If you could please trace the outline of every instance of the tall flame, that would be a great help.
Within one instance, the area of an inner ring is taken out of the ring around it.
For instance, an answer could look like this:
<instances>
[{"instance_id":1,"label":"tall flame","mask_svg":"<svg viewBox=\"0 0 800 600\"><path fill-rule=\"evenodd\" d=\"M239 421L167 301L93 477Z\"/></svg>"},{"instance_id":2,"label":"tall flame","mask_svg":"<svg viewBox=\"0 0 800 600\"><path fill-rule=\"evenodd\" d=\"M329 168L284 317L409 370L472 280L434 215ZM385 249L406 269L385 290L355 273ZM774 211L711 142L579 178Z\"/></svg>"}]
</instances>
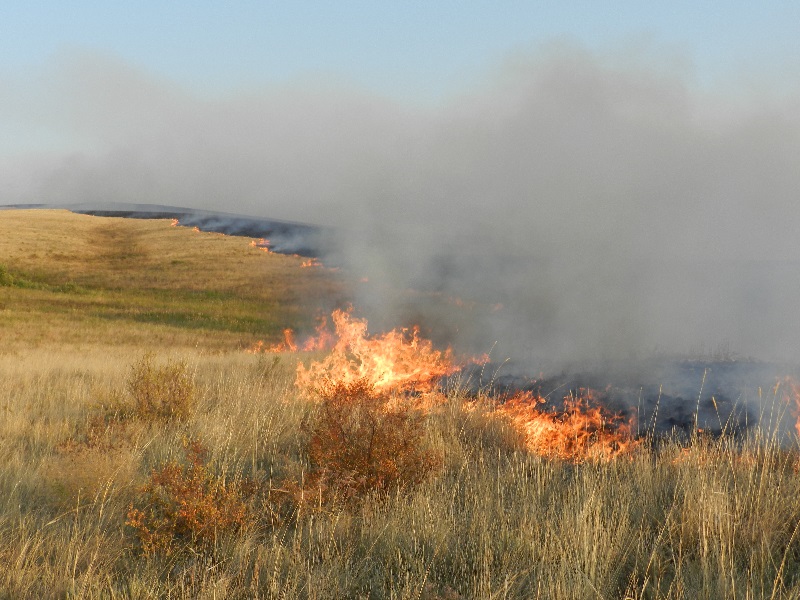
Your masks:
<instances>
[{"instance_id":1,"label":"tall flame","mask_svg":"<svg viewBox=\"0 0 800 600\"><path fill-rule=\"evenodd\" d=\"M440 378L453 373L459 369L453 362L452 351L448 349L444 351L435 350L431 341L420 338L418 328L409 329L396 329L382 335L370 337L367 333L367 320L353 318L349 311L335 310L332 315L336 338L331 352L324 360L312 362L307 368L299 364L296 383L301 389L312 390L323 381L340 381L348 385L360 380L365 380L378 392L393 390L427 392L432 391Z\"/></svg>"}]
</instances>

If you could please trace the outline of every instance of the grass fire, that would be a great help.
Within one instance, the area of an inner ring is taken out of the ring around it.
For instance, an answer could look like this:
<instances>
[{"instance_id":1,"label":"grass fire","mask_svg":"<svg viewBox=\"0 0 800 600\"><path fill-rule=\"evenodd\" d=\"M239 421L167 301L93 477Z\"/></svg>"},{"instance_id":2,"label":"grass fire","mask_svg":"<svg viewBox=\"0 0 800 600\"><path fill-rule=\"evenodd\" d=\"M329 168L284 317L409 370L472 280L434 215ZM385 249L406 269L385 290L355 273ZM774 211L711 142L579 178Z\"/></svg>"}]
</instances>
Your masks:
<instances>
[{"instance_id":1,"label":"grass fire","mask_svg":"<svg viewBox=\"0 0 800 600\"><path fill-rule=\"evenodd\" d=\"M434 600L477 598L797 598L800 594L800 386L791 366L720 356L665 357L553 372L439 343L429 322L372 325L353 302L363 276L311 258L271 251L267 240L195 231L167 220L132 220L41 210L0 210L0 557L0 597L100 597L411 598ZM445 311L478 311L480 303L456 302L447 294L429 295Z\"/></svg>"}]
</instances>

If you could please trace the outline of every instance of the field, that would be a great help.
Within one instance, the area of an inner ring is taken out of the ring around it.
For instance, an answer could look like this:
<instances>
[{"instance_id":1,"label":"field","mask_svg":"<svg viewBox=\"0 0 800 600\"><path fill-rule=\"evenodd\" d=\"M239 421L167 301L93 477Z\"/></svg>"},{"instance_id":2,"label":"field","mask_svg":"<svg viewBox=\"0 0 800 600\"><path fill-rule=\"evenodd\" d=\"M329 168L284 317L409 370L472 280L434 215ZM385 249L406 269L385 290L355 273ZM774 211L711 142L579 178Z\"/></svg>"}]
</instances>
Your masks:
<instances>
[{"instance_id":1,"label":"field","mask_svg":"<svg viewBox=\"0 0 800 600\"><path fill-rule=\"evenodd\" d=\"M301 258L262 253L246 239L196 232L164 222L97 218L56 211L0 211L0 563L0 598L380 598L446 600L469 598L800 598L800 466L796 436L768 426L714 438L698 434L687 441L638 439L624 449L615 440L612 453L559 454L533 450L517 418L488 397L469 395L462 386L413 393L365 379L337 381L323 351L247 353L256 341L277 345L287 327L311 332L317 313L345 304L344 277L321 268L300 269ZM766 394L774 412L792 411L790 384L786 382ZM415 350L429 366L448 358L423 345ZM299 360L313 376L309 385L296 385Z\"/></svg>"},{"instance_id":2,"label":"field","mask_svg":"<svg viewBox=\"0 0 800 600\"><path fill-rule=\"evenodd\" d=\"M55 210L30 210L0 212L0 281L5 282L0 308L4 325L4 351L48 347L129 346L168 349L199 348L224 351L247 347L258 339L277 340L286 326L311 326L320 302L334 303L339 295L337 281L322 277L313 269L300 269L301 258L271 254L266 261L265 253L250 245L251 240L169 226L169 222L86 216Z\"/></svg>"}]
</instances>

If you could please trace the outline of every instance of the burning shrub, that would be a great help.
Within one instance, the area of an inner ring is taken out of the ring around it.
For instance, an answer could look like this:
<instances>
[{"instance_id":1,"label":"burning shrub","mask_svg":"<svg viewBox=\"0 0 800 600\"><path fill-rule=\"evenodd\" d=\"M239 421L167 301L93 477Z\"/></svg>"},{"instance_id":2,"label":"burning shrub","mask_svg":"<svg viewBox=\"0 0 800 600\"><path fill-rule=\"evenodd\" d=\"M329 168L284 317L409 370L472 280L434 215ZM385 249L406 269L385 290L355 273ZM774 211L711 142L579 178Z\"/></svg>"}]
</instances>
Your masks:
<instances>
[{"instance_id":1,"label":"burning shrub","mask_svg":"<svg viewBox=\"0 0 800 600\"><path fill-rule=\"evenodd\" d=\"M194 405L195 399L194 380L185 361L169 361L166 365L158 366L154 364L153 354L148 353L132 366L127 383L128 390L133 398L137 415L143 418L160 420L187 419Z\"/></svg>"},{"instance_id":2,"label":"burning shrub","mask_svg":"<svg viewBox=\"0 0 800 600\"><path fill-rule=\"evenodd\" d=\"M126 524L134 530L143 553L150 554L161 552L169 554L183 546L208 551L214 548L218 539L225 535L238 532L250 524L251 516L244 498L245 485L241 483L229 483L213 474L206 463L206 451L197 440L186 443L186 461L184 465L173 461L153 472L148 482L142 487L139 502L130 506Z\"/></svg>"},{"instance_id":3,"label":"burning shrub","mask_svg":"<svg viewBox=\"0 0 800 600\"><path fill-rule=\"evenodd\" d=\"M441 462L422 442L425 415L401 403L393 402L388 394L378 393L366 379L359 379L352 382L326 381L317 391L321 401L319 409L311 423L305 426L309 433L308 452L312 468L308 486L316 489L325 500L340 499L346 501L374 490L382 491L407 488L423 481Z\"/></svg>"}]
</instances>

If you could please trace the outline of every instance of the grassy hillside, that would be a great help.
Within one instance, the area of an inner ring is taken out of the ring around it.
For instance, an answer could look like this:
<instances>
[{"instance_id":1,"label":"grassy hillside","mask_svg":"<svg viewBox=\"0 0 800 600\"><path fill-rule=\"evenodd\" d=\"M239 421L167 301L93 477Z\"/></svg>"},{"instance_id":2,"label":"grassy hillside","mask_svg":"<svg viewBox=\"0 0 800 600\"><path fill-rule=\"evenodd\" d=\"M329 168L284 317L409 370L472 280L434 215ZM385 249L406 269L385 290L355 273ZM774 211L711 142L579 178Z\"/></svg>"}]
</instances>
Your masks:
<instances>
[{"instance_id":1,"label":"grassy hillside","mask_svg":"<svg viewBox=\"0 0 800 600\"><path fill-rule=\"evenodd\" d=\"M438 600L520 598L577 599L800 598L800 465L795 434L780 437L769 427L715 439L698 435L688 441L631 439L628 451L594 455L583 450L605 432L580 427L555 442L554 430L574 423L559 416L533 421L530 406L520 401L503 405L456 388L443 392L376 386L365 379L343 382L335 375L343 363L353 374L353 353L244 353L254 339L277 339L283 326L309 324L318 305L333 302L341 287L325 271L299 268L300 259L263 254L243 240L170 227L168 223L94 218L59 212L0 212L0 449L0 598L382 598ZM450 358L421 342L392 353L416 373L415 357L440 373ZM773 414L794 410L792 385L786 381L772 390ZM364 365L380 353L382 340L373 338L357 347ZM307 385L297 385L297 363L315 360ZM534 422L553 428L535 447L530 442ZM549 439L558 453L540 446Z\"/></svg>"},{"instance_id":2,"label":"grassy hillside","mask_svg":"<svg viewBox=\"0 0 800 600\"><path fill-rule=\"evenodd\" d=\"M340 285L322 269L301 269L302 258L270 254L250 245L250 239L194 231L187 228L170 226L170 221L91 217L58 210L0 210L0 333L3 341L1 351L34 347L96 344L118 346L142 345L234 349L249 346L257 340L278 341L285 326L300 328L311 326L316 312L331 305L339 294Z\"/></svg>"}]
</instances>

